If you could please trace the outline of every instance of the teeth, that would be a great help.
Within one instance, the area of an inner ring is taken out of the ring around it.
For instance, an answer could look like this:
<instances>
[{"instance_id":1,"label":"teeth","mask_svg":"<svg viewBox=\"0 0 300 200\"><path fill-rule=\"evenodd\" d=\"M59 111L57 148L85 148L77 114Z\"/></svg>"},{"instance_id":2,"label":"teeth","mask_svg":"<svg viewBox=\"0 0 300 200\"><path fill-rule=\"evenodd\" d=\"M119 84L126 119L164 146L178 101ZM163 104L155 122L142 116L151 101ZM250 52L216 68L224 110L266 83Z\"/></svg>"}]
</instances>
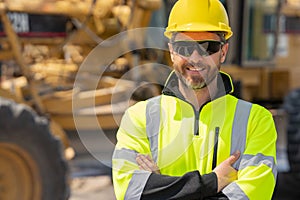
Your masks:
<instances>
[{"instance_id":1,"label":"teeth","mask_svg":"<svg viewBox=\"0 0 300 200\"><path fill-rule=\"evenodd\" d=\"M202 71L206 68L187 68L191 71Z\"/></svg>"}]
</instances>

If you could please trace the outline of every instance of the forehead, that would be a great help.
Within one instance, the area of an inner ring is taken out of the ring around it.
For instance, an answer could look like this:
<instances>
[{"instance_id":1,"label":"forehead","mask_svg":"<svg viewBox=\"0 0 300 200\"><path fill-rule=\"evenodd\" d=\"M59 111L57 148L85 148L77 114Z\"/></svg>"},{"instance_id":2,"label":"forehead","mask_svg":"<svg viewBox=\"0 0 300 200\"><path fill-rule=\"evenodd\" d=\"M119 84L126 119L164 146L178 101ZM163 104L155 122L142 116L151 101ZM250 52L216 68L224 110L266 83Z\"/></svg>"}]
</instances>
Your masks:
<instances>
[{"instance_id":1,"label":"forehead","mask_svg":"<svg viewBox=\"0 0 300 200\"><path fill-rule=\"evenodd\" d=\"M216 41L220 40L220 38L217 34L210 32L179 32L175 37L175 41L180 40L218 40Z\"/></svg>"}]
</instances>

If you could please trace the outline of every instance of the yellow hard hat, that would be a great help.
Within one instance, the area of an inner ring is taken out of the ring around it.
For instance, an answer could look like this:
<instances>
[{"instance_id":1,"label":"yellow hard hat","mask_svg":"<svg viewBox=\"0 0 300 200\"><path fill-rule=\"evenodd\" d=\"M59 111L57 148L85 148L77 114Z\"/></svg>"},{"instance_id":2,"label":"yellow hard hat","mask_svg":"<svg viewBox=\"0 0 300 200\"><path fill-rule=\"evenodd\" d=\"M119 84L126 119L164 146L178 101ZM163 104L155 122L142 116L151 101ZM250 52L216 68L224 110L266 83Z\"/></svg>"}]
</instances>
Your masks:
<instances>
[{"instance_id":1,"label":"yellow hard hat","mask_svg":"<svg viewBox=\"0 0 300 200\"><path fill-rule=\"evenodd\" d=\"M225 33L225 40L229 39L233 34L230 27L228 18L227 13L222 3L218 0L178 0L172 9L170 13L168 24L165 33L164 33L166 37L171 38L172 32L180 32L189 31L193 32L193 31L197 32L206 31L221 31Z\"/></svg>"}]
</instances>

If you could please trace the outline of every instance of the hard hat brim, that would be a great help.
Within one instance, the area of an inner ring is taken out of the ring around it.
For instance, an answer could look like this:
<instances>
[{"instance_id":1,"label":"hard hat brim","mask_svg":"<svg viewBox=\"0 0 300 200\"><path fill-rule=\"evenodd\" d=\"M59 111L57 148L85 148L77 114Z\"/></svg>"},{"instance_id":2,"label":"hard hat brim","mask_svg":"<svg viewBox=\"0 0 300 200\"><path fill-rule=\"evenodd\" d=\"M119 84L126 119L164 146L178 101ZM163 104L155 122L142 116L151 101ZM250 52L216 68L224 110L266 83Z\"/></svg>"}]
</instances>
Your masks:
<instances>
[{"instance_id":1,"label":"hard hat brim","mask_svg":"<svg viewBox=\"0 0 300 200\"><path fill-rule=\"evenodd\" d=\"M223 24L220 23L219 26L214 26L210 24L202 23L190 23L185 25L177 26L176 24L170 25L167 27L165 32L164 33L165 36L170 39L172 35L172 33L177 32L207 32L212 31L221 32L225 32L225 38L226 40L230 38L232 35L233 34L231 30L227 25Z\"/></svg>"}]
</instances>

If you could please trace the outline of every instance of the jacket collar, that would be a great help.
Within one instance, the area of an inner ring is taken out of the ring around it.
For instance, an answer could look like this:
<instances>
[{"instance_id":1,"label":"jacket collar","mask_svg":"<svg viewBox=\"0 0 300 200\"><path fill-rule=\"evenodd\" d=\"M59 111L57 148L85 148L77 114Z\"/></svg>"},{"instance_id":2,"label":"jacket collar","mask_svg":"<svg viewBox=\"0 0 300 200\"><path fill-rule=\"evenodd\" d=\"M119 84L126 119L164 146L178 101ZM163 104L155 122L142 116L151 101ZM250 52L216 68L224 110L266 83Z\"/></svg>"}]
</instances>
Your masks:
<instances>
[{"instance_id":1,"label":"jacket collar","mask_svg":"<svg viewBox=\"0 0 300 200\"><path fill-rule=\"evenodd\" d=\"M179 90L179 83L178 85L179 80L174 70L170 73L163 90L162 93L165 95L173 96L181 99L185 100L185 98ZM218 80L218 91L216 95L212 100L218 98L227 94L229 94L233 93L234 89L231 77L230 76L230 75L224 72L220 71L219 73Z\"/></svg>"}]
</instances>

